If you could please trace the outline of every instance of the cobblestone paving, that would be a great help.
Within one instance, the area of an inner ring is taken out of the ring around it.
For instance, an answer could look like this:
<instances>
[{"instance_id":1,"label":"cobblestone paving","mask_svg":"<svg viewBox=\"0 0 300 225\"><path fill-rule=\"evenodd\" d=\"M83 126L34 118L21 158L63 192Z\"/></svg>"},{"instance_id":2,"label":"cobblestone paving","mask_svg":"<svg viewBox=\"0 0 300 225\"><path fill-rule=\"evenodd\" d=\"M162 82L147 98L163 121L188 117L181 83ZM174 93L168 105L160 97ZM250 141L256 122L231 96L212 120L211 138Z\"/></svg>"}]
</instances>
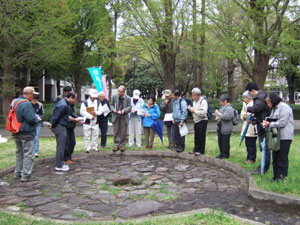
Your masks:
<instances>
[{"instance_id":1,"label":"cobblestone paving","mask_svg":"<svg viewBox=\"0 0 300 225\"><path fill-rule=\"evenodd\" d=\"M245 180L227 171L199 163L173 158L144 157L120 155L113 155L101 156L93 153L88 158L81 158L70 166L71 170L66 173L54 171L54 163L47 163L35 166L33 174L38 180L22 183L18 180L13 179L13 173L0 179L0 207L15 211L22 211L32 215L64 220L86 221L91 220L109 220L119 218L131 218L152 215L170 214L202 208L221 209L226 212L246 218L266 223L268 221L272 224L294 224L300 221L300 213L295 210L288 210L272 203L255 201L247 197Z\"/></svg>"}]
</instances>

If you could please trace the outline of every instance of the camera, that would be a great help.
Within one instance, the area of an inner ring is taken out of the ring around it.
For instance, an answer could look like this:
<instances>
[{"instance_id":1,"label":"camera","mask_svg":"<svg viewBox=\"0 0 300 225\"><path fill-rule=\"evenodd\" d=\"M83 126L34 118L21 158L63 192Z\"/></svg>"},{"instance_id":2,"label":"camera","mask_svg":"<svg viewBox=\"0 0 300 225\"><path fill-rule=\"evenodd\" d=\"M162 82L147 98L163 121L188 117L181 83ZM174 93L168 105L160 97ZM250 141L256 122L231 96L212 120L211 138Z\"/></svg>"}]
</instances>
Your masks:
<instances>
[{"instance_id":1,"label":"camera","mask_svg":"<svg viewBox=\"0 0 300 225\"><path fill-rule=\"evenodd\" d=\"M252 125L256 125L261 123L261 122L257 117L253 116L252 119Z\"/></svg>"},{"instance_id":2,"label":"camera","mask_svg":"<svg viewBox=\"0 0 300 225\"><path fill-rule=\"evenodd\" d=\"M279 120L277 118L267 117L266 116L265 121L271 122L275 122Z\"/></svg>"}]
</instances>

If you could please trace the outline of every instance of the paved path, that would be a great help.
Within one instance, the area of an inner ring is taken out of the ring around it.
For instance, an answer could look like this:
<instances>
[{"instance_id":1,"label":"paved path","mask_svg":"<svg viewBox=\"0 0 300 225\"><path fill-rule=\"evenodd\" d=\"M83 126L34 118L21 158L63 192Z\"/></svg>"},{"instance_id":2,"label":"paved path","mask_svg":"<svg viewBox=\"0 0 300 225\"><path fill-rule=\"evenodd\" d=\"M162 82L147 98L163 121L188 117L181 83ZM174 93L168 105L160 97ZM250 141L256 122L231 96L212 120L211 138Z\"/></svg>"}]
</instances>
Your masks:
<instances>
[{"instance_id":1,"label":"paved path","mask_svg":"<svg viewBox=\"0 0 300 225\"><path fill-rule=\"evenodd\" d=\"M245 192L246 188L246 181L230 172L198 162L192 162L187 160L172 158L163 158L159 156L131 156L124 154L110 154L92 153L87 156L83 156L70 166L71 170L67 173L56 172L52 160L35 166L33 174L38 180L23 183L13 177L12 173L0 178L0 207L14 211L22 211L31 215L78 222L92 220L97 221L110 220L120 218L124 219L151 215L170 214L204 208L220 208L227 213L269 224L294 224L300 221L300 211L289 211L285 208L277 206L269 202L264 203L250 199Z\"/></svg>"},{"instance_id":2,"label":"paved path","mask_svg":"<svg viewBox=\"0 0 300 225\"><path fill-rule=\"evenodd\" d=\"M50 131L47 127L42 127L41 132L41 137L54 137L54 133ZM215 121L209 121L207 129L208 132L216 132L216 130L217 126ZM5 128L0 128L0 135L2 135L2 137L10 137L11 135L10 131L9 133ZM76 137L77 136L83 136L83 130L82 126L78 125L75 130ZM300 120L295 120L295 130L299 132L300 132ZM235 125L233 131L236 132L240 132L242 127L242 123L239 123L236 127ZM194 129L193 128L193 124L192 122L188 122L188 127L190 132L193 133ZM112 126L109 126L108 133L110 135L114 134L113 133L113 131ZM166 133L166 129L164 129L164 133Z\"/></svg>"}]
</instances>

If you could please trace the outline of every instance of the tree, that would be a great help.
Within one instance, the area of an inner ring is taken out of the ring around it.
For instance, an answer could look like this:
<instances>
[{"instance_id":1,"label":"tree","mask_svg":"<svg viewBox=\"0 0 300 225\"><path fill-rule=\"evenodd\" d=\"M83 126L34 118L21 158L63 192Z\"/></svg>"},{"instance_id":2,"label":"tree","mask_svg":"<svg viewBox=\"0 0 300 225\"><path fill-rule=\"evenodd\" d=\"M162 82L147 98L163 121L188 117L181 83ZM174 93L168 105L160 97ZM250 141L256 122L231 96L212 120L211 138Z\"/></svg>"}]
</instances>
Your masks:
<instances>
[{"instance_id":1,"label":"tree","mask_svg":"<svg viewBox=\"0 0 300 225\"><path fill-rule=\"evenodd\" d=\"M300 28L299 26L295 26L295 28L285 34L283 38L281 43L282 49L286 49L284 51L277 56L278 62L278 70L281 75L281 76L286 77L288 85L289 95L289 101L292 105L293 104L295 103L294 98L294 92L298 89L300 89L300 33Z\"/></svg>"},{"instance_id":2,"label":"tree","mask_svg":"<svg viewBox=\"0 0 300 225\"><path fill-rule=\"evenodd\" d=\"M0 3L0 54L0 65L3 71L2 88L3 114L5 119L6 118L11 100L15 97L16 75L17 71L24 67L28 71L37 64L41 64L41 62L54 63L65 60L69 52L69 41L63 37L63 31L69 22L69 13L65 6L65 1L56 1L46 0L36 1L30 0L26 1L18 0L1 0Z\"/></svg>"},{"instance_id":3,"label":"tree","mask_svg":"<svg viewBox=\"0 0 300 225\"><path fill-rule=\"evenodd\" d=\"M105 7L105 2L98 0L83 1L77 0L68 0L68 6L73 16L72 24L67 29L68 34L70 39L72 39L72 59L68 69L69 81L72 82L80 100L81 96L81 89L82 85L92 81L86 68L94 66L100 66L100 61L103 56L101 56L101 48L109 43L99 42L102 39L106 40L106 36L111 36L111 28L112 24L108 13Z\"/></svg>"},{"instance_id":4,"label":"tree","mask_svg":"<svg viewBox=\"0 0 300 225\"><path fill-rule=\"evenodd\" d=\"M185 2L180 1L168 0L153 1L153 0L133 0L125 4L127 10L124 16L125 19L123 33L129 36L140 36L143 41L141 43L144 48L148 50L152 60L147 60L156 68L157 72L163 81L167 89L174 89L175 85L176 59L178 52L179 54L181 42L185 32L186 27L185 12L188 7ZM157 63L159 59L163 71L160 71Z\"/></svg>"},{"instance_id":5,"label":"tree","mask_svg":"<svg viewBox=\"0 0 300 225\"><path fill-rule=\"evenodd\" d=\"M137 67L136 68L132 68L132 67L128 70L124 81L126 86L129 91L128 95L129 94L133 93L133 89L137 89L141 91L141 95L145 98L148 98L150 94L154 94L156 95L158 93L160 97L164 87L164 85L161 79L157 74L156 70L153 68L151 64L143 62L138 61L137 63Z\"/></svg>"},{"instance_id":6,"label":"tree","mask_svg":"<svg viewBox=\"0 0 300 225\"><path fill-rule=\"evenodd\" d=\"M240 22L237 21L239 30L238 41L240 43L238 51L243 52L246 57L241 57L241 54L239 54L238 60L243 70L251 79L253 81L257 83L261 89L264 89L264 83L268 74L269 65L272 58L276 53L280 37L284 31L290 29L293 24L300 20L298 12L300 7L298 1L282 0L244 0L246 1L232 0L239 8L244 16L245 15L244 21ZM289 19L287 16L288 13Z\"/></svg>"}]
</instances>

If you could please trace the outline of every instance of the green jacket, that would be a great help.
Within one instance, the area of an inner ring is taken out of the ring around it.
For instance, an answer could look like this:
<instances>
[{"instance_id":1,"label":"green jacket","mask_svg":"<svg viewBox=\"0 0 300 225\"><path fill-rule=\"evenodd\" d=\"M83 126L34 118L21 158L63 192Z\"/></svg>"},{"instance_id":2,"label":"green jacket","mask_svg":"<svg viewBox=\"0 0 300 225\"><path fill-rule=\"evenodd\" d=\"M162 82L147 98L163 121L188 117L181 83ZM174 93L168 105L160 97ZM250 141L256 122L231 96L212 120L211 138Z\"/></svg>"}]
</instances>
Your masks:
<instances>
[{"instance_id":1,"label":"green jacket","mask_svg":"<svg viewBox=\"0 0 300 225\"><path fill-rule=\"evenodd\" d=\"M29 100L28 102L24 102L20 103L16 109L16 115L19 122L23 124L22 125L18 134L19 135L30 135L35 136L35 129L36 131L35 125L39 123L39 121L36 116L31 102ZM23 96L19 96L21 97L17 98L14 104L16 105L20 100L27 99Z\"/></svg>"}]
</instances>

